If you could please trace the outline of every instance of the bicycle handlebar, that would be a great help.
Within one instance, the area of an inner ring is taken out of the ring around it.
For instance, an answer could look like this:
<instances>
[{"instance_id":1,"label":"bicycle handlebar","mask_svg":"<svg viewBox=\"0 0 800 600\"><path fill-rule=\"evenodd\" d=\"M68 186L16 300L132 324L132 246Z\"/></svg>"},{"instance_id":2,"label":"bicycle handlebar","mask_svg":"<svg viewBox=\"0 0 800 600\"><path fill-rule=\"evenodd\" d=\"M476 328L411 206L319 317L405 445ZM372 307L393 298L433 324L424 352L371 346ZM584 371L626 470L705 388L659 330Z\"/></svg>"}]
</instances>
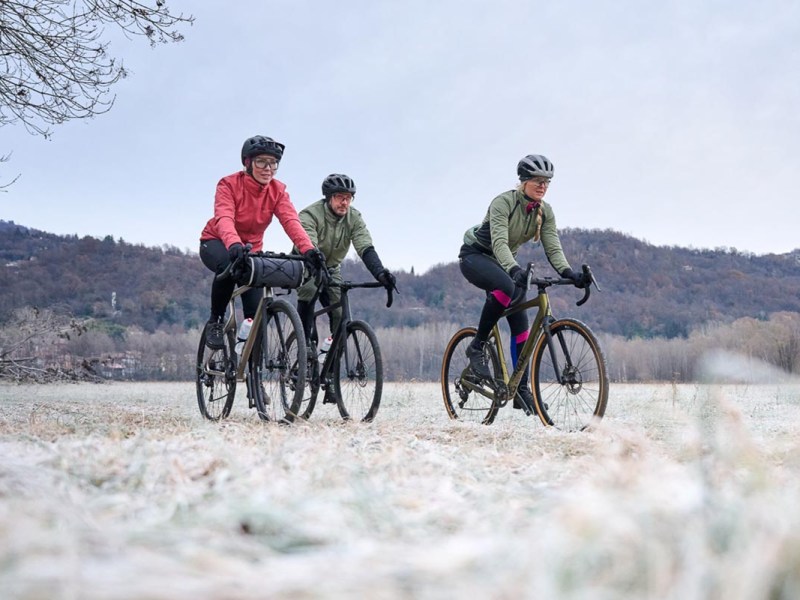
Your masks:
<instances>
[{"instance_id":1,"label":"bicycle handlebar","mask_svg":"<svg viewBox=\"0 0 800 600\"><path fill-rule=\"evenodd\" d=\"M534 264L532 261L527 264L527 279L528 283L527 288L529 290L532 284L541 289L554 285L574 285L573 279L544 277L545 278L535 278L532 276ZM577 306L581 306L587 302L591 293L591 286L594 285L600 292L601 290L589 265L585 264L581 266L585 283L583 287L584 293L583 297L575 303Z\"/></svg>"},{"instance_id":2,"label":"bicycle handlebar","mask_svg":"<svg viewBox=\"0 0 800 600\"><path fill-rule=\"evenodd\" d=\"M328 287L337 287L348 290L358 288L375 288L384 287L387 292L387 300L386 307L388 308L392 306L393 302L393 292L396 291L396 287L392 288L386 287L381 283L376 281L368 282L357 282L345 281L340 283L329 282Z\"/></svg>"}]
</instances>

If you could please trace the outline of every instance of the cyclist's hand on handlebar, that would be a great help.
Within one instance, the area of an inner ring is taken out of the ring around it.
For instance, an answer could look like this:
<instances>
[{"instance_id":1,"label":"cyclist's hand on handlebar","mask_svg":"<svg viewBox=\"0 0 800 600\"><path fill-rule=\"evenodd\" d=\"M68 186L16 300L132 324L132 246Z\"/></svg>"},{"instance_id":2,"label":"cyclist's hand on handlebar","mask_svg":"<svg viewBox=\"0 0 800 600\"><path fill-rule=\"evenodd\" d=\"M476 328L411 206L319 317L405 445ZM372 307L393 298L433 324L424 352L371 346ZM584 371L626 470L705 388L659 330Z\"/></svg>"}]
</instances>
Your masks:
<instances>
[{"instance_id":1,"label":"cyclist's hand on handlebar","mask_svg":"<svg viewBox=\"0 0 800 600\"><path fill-rule=\"evenodd\" d=\"M396 278L389 270L384 268L383 270L379 272L376 278L385 288L390 289L396 289Z\"/></svg>"},{"instance_id":2,"label":"cyclist's hand on handlebar","mask_svg":"<svg viewBox=\"0 0 800 600\"><path fill-rule=\"evenodd\" d=\"M241 260L244 255L245 251L244 247L241 243L237 242L231 245L228 249L228 253L231 264Z\"/></svg>"},{"instance_id":3,"label":"cyclist's hand on handlebar","mask_svg":"<svg viewBox=\"0 0 800 600\"><path fill-rule=\"evenodd\" d=\"M305 252L303 255L308 262L310 266L317 270L322 269L325 265L325 258L323 253L317 248L313 247Z\"/></svg>"},{"instance_id":4,"label":"cyclist's hand on handlebar","mask_svg":"<svg viewBox=\"0 0 800 600\"><path fill-rule=\"evenodd\" d=\"M591 284L591 280L589 280L585 277L584 273L578 273L574 272L570 267L561 272L561 276L562 278L571 280L574 286L578 288L584 288Z\"/></svg>"},{"instance_id":5,"label":"cyclist's hand on handlebar","mask_svg":"<svg viewBox=\"0 0 800 600\"><path fill-rule=\"evenodd\" d=\"M314 247L307 251L303 255L308 263L310 272L318 280L320 284L327 286L329 282L330 278L327 268L324 255L318 248Z\"/></svg>"},{"instance_id":6,"label":"cyclist's hand on handlebar","mask_svg":"<svg viewBox=\"0 0 800 600\"><path fill-rule=\"evenodd\" d=\"M522 288L526 288L528 284L527 279L527 274L525 270L518 266L513 266L510 272L510 275L516 286Z\"/></svg>"}]
</instances>

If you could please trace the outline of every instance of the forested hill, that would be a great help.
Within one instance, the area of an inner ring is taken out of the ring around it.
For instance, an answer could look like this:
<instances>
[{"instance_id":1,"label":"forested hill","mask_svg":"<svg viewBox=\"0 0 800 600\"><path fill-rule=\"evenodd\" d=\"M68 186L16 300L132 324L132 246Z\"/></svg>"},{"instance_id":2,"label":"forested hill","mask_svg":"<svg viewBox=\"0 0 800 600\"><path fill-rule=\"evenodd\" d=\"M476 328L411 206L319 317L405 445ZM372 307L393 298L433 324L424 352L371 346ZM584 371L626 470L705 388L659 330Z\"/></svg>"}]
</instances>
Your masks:
<instances>
[{"instance_id":1,"label":"forested hill","mask_svg":"<svg viewBox=\"0 0 800 600\"><path fill-rule=\"evenodd\" d=\"M561 232L563 248L574 268L589 262L602 288L584 307L575 307L581 291L566 287L553 290L551 297L556 316L574 316L590 324L595 330L628 337L683 336L697 326L710 321L729 322L741 317L765 318L777 311L800 312L800 250L780 255L757 256L730 249L703 250L657 246L614 231L566 229ZM151 248L114 239L55 235L0 220L0 322L7 319L15 307L34 306L68 312L78 317L93 317L113 327L123 328L135 325L147 330L181 330L199 325L207 318L211 276L194 253L186 253L174 247ZM353 296L353 313L377 326L414 326L431 322L476 323L483 295L464 280L455 261L435 266L423 274L397 272L399 292L391 309L386 309L382 290L359 290ZM540 247L528 247L520 252L519 262L535 261L538 273L553 274ZM346 279L370 278L359 261L347 261L343 267Z\"/></svg>"}]
</instances>

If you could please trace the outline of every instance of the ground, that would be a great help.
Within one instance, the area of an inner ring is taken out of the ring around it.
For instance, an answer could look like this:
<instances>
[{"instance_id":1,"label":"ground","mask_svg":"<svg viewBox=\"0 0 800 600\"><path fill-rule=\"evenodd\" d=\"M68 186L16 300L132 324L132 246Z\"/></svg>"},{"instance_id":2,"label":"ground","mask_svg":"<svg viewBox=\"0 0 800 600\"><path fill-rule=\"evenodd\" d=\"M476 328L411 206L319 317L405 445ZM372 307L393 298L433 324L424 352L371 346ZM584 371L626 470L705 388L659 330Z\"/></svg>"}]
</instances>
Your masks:
<instances>
[{"instance_id":1,"label":"ground","mask_svg":"<svg viewBox=\"0 0 800 600\"><path fill-rule=\"evenodd\" d=\"M220 425L201 419L191 383L0 385L0 587L7 598L155 599L224 598L620 598L800 598L800 385L612 385L606 418L591 432L565 433L547 428L507 406L490 427L448 420L437 384L387 384L377 420L371 424L343 423L332 405L320 405L309 422L290 426L264 424L238 400L230 419Z\"/></svg>"}]
</instances>

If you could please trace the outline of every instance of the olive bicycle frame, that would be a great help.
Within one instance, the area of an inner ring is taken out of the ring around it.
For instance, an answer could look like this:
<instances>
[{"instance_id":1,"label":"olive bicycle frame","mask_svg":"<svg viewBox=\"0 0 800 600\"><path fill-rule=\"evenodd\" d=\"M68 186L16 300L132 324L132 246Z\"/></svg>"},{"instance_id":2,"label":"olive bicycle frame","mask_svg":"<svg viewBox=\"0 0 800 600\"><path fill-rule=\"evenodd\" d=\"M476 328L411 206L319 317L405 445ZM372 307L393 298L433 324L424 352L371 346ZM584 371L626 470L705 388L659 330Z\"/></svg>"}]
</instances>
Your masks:
<instances>
[{"instance_id":1,"label":"olive bicycle frame","mask_svg":"<svg viewBox=\"0 0 800 600\"><path fill-rule=\"evenodd\" d=\"M562 370L559 366L549 325L555 321L546 289L551 285L573 284L571 280L539 279L532 279L533 262L527 264L527 291L533 282L538 288L537 297L527 300L504 311L493 328L490 338L497 355L502 375L502 379L507 388L504 398L498 399L496 390L485 387L481 382L476 382L467 376L461 379L462 385L472 391L482 395L503 406L515 394L533 353L534 348L540 336L545 335L555 370L555 377L559 384L563 384ZM502 342L499 323L504 317L533 308L537 307L538 311L529 329L529 334L519 354L515 368L510 375ZM589 299L591 284L586 286L583 298L576 303L580 306ZM567 363L571 365L571 358L568 349L562 339L561 346ZM584 265L583 270L589 281L595 284L588 266ZM535 409L533 407L527 407L526 411Z\"/></svg>"}]
</instances>

